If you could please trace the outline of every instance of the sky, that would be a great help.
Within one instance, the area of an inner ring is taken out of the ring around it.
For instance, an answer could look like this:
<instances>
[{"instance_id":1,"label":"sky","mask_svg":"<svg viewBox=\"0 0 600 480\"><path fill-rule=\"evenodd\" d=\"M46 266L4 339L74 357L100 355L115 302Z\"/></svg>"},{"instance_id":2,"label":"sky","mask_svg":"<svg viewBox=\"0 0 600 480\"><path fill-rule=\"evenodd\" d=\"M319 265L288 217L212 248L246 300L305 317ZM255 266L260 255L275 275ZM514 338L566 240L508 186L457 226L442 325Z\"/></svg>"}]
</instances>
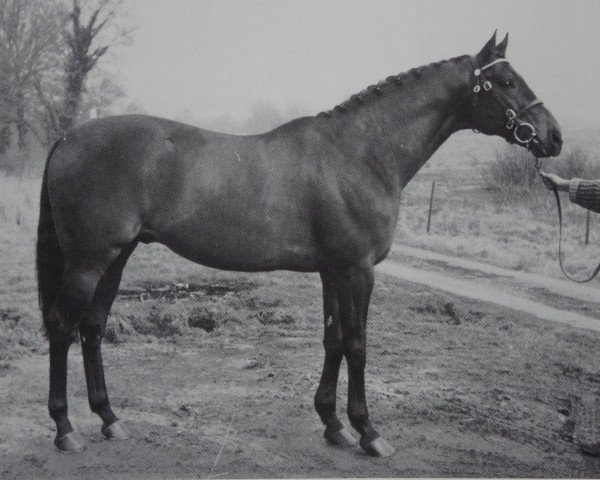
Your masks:
<instances>
[{"instance_id":1,"label":"sky","mask_svg":"<svg viewBox=\"0 0 600 480\"><path fill-rule=\"evenodd\" d=\"M560 121L579 126L600 126L600 0L360 0L131 0L131 18L137 27L131 46L123 50L118 74L128 96L149 114L170 117L186 115L199 121L224 116L247 118L255 105L268 103L283 111L294 109L311 114L328 109L349 96L382 79L420 65L464 54L475 54L498 28L498 42L509 31L507 58Z\"/></svg>"}]
</instances>

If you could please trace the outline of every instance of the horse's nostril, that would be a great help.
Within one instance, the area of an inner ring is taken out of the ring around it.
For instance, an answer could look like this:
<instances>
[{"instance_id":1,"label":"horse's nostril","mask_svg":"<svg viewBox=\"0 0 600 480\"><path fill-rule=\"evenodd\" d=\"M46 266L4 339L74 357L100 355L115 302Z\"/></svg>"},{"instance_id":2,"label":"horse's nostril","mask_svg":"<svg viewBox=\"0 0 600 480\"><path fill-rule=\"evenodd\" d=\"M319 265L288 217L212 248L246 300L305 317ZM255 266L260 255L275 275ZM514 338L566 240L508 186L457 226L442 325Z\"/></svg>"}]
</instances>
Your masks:
<instances>
[{"instance_id":1,"label":"horse's nostril","mask_svg":"<svg viewBox=\"0 0 600 480\"><path fill-rule=\"evenodd\" d=\"M558 145L561 145L563 141L562 138L560 131L556 130L552 133L551 139L552 137L553 142Z\"/></svg>"}]
</instances>

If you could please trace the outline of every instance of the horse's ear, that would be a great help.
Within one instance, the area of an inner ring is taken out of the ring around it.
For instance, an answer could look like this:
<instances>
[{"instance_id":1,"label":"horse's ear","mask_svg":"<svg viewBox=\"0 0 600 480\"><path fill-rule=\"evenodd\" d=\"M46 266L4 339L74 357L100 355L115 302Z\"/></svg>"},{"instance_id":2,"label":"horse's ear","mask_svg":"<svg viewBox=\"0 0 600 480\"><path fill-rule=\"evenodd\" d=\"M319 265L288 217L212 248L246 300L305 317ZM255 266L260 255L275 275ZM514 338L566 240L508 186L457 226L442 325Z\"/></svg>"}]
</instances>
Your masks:
<instances>
[{"instance_id":1,"label":"horse's ear","mask_svg":"<svg viewBox=\"0 0 600 480\"><path fill-rule=\"evenodd\" d=\"M506 49L508 42L508 32L505 37L500 44L499 44L495 47L495 51L497 56L503 58L505 57Z\"/></svg>"},{"instance_id":2,"label":"horse's ear","mask_svg":"<svg viewBox=\"0 0 600 480\"><path fill-rule=\"evenodd\" d=\"M483 65L489 61L495 51L496 45L496 35L497 31L495 30L492 36L477 55L476 54L476 59L479 66Z\"/></svg>"}]
</instances>

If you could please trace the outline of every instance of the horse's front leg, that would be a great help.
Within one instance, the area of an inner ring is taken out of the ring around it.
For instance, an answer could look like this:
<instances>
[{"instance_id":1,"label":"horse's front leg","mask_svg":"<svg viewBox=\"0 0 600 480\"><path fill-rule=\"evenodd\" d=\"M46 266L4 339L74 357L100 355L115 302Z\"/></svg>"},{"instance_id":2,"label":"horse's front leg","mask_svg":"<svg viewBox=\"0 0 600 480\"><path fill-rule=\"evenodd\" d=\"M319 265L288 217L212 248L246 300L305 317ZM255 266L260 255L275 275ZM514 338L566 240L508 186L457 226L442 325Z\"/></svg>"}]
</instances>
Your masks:
<instances>
[{"instance_id":1,"label":"horse's front leg","mask_svg":"<svg viewBox=\"0 0 600 480\"><path fill-rule=\"evenodd\" d=\"M370 422L365 395L366 333L366 325L369 303L374 281L374 271L372 265L347 268L336 273L335 282L343 341L343 351L348 365L348 414L351 424L361 434L360 443L361 447L369 454L375 456L388 456L394 453L394 448L385 441L376 431Z\"/></svg>"},{"instance_id":2,"label":"horse's front leg","mask_svg":"<svg viewBox=\"0 0 600 480\"><path fill-rule=\"evenodd\" d=\"M332 277L324 271L321 275L323 290L324 334L323 344L325 351L325 357L321 379L314 400L315 407L326 428L324 434L328 442L334 445L345 447L354 445L358 442L342 424L336 415L336 394L340 364L343 358L343 346L337 298Z\"/></svg>"}]
</instances>

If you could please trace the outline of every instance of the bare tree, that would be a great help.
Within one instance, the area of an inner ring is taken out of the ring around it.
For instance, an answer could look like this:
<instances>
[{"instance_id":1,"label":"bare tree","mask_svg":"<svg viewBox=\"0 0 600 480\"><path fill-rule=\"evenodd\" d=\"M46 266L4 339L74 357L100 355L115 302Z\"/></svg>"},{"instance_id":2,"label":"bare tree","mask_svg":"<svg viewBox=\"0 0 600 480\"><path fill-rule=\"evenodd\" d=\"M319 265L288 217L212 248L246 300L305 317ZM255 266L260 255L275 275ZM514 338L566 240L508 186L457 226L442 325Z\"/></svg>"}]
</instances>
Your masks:
<instances>
[{"instance_id":1,"label":"bare tree","mask_svg":"<svg viewBox=\"0 0 600 480\"><path fill-rule=\"evenodd\" d=\"M19 146L23 147L26 133L31 127L28 117L31 112L32 100L36 95L36 85L40 77L51 74L60 64L60 37L64 16L62 5L56 0L0 0L0 121L6 129L7 124L15 124L17 128Z\"/></svg>"},{"instance_id":2,"label":"bare tree","mask_svg":"<svg viewBox=\"0 0 600 480\"><path fill-rule=\"evenodd\" d=\"M124 0L99 0L95 2L82 0L73 0L71 9L68 16L69 25L65 33L67 52L65 62L64 95L61 108L58 115L60 132L64 132L73 126L78 116L87 76L111 47L121 44L128 40L131 29L124 26L117 16L123 5Z\"/></svg>"},{"instance_id":3,"label":"bare tree","mask_svg":"<svg viewBox=\"0 0 600 480\"><path fill-rule=\"evenodd\" d=\"M90 104L107 106L124 95L114 80L105 80L97 68L100 58L117 57L110 53L114 47L127 43L131 32L127 16L123 17L123 8L126 0L0 0L0 167L8 171L25 170L25 162L36 161L39 147L49 143L77 121L82 106L89 110ZM85 82L94 77L88 89Z\"/></svg>"},{"instance_id":4,"label":"bare tree","mask_svg":"<svg viewBox=\"0 0 600 480\"><path fill-rule=\"evenodd\" d=\"M103 72L96 72L93 78L88 79L87 86L81 100L80 118L85 119L92 117L100 117L110 113L110 108L119 100L125 97L125 93L115 79Z\"/></svg>"}]
</instances>

